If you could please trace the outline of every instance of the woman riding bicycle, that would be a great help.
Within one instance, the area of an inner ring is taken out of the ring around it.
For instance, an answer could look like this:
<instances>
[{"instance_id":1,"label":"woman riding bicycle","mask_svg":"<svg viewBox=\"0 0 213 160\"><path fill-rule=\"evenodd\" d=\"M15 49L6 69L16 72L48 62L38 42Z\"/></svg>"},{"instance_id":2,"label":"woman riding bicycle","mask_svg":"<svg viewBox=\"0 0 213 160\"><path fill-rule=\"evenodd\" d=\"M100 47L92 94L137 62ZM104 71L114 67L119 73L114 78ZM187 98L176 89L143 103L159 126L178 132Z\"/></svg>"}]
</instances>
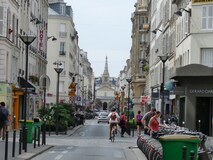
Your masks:
<instances>
[{"instance_id":1,"label":"woman riding bicycle","mask_svg":"<svg viewBox=\"0 0 213 160\"><path fill-rule=\"evenodd\" d=\"M111 134L113 127L117 133L117 126L118 120L120 117L116 111L116 109L114 108L112 108L111 111L108 116L110 126L109 124L109 140L111 140Z\"/></svg>"}]
</instances>

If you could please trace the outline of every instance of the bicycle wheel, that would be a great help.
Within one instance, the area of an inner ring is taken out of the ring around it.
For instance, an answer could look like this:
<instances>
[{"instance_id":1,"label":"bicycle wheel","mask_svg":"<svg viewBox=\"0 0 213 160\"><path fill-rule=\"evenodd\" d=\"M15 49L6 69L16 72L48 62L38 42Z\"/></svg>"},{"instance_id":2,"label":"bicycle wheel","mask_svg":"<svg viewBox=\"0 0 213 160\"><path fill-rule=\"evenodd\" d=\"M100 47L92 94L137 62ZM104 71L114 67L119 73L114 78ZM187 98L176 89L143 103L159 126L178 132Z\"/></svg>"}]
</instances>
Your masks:
<instances>
[{"instance_id":1,"label":"bicycle wheel","mask_svg":"<svg viewBox=\"0 0 213 160\"><path fill-rule=\"evenodd\" d=\"M115 133L114 129L112 130L111 141L114 142L115 138Z\"/></svg>"}]
</instances>

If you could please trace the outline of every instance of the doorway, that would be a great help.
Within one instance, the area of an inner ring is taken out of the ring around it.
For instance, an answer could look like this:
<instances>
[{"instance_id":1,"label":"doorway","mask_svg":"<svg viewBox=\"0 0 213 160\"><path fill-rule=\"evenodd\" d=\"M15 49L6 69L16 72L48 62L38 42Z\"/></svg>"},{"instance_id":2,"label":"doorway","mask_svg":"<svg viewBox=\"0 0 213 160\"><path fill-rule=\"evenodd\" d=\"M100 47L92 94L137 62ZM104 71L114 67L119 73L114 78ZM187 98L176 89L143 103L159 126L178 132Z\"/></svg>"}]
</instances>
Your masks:
<instances>
[{"instance_id":1,"label":"doorway","mask_svg":"<svg viewBox=\"0 0 213 160\"><path fill-rule=\"evenodd\" d=\"M213 105L212 107L213 98L211 97L197 97L196 100L196 129L209 136L212 136L212 111Z\"/></svg>"},{"instance_id":2,"label":"doorway","mask_svg":"<svg viewBox=\"0 0 213 160\"><path fill-rule=\"evenodd\" d=\"M180 99L180 103L179 114L179 126L182 126L184 121L185 121L185 97L181 97Z\"/></svg>"}]
</instances>

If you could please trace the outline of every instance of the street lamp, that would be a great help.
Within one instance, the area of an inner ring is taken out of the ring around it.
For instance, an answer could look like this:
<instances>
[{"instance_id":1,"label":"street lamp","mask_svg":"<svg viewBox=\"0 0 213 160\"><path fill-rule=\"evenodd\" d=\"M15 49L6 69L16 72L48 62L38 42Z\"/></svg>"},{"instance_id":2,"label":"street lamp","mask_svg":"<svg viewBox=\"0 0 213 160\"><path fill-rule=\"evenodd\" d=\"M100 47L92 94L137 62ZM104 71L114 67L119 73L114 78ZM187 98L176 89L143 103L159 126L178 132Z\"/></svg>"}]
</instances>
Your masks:
<instances>
[{"instance_id":1,"label":"street lamp","mask_svg":"<svg viewBox=\"0 0 213 160\"><path fill-rule=\"evenodd\" d=\"M130 105L129 107L130 101L130 84L132 80L133 79L129 78L125 80L128 82L129 85L128 88L128 109L127 120L129 124L129 113Z\"/></svg>"},{"instance_id":2,"label":"street lamp","mask_svg":"<svg viewBox=\"0 0 213 160\"><path fill-rule=\"evenodd\" d=\"M125 86L121 86L122 91L121 94L122 99L121 106L121 112L123 112L124 104L124 97L125 95L124 90L126 86L124 85Z\"/></svg>"},{"instance_id":3,"label":"street lamp","mask_svg":"<svg viewBox=\"0 0 213 160\"><path fill-rule=\"evenodd\" d=\"M24 117L23 132L23 137L24 135L23 142L23 148L25 151L26 153L27 149L27 133L26 128L27 130L26 125L26 118L27 102L27 93L28 95L27 90L28 92L27 88L28 74L28 48L31 43L36 39L36 37L32 35L19 35L20 38L26 46L26 55L25 70L25 87L24 102Z\"/></svg>"},{"instance_id":4,"label":"street lamp","mask_svg":"<svg viewBox=\"0 0 213 160\"><path fill-rule=\"evenodd\" d=\"M57 73L57 82L56 97L56 135L58 135L58 111L59 97L59 78L60 74L63 70L62 66L61 68L62 63L59 61L57 61L52 64L56 65L56 67L54 68Z\"/></svg>"},{"instance_id":5,"label":"street lamp","mask_svg":"<svg viewBox=\"0 0 213 160\"><path fill-rule=\"evenodd\" d=\"M52 41L56 41L58 39L54 37L56 36L51 36L49 37L48 38L48 39L52 38Z\"/></svg>"},{"instance_id":6,"label":"street lamp","mask_svg":"<svg viewBox=\"0 0 213 160\"><path fill-rule=\"evenodd\" d=\"M163 64L163 76L162 74L163 77L162 78L163 82L161 84L160 90L162 94L161 108L162 122L164 118L164 90L165 76L165 62L168 60L169 56L163 55L162 56L158 56L162 62Z\"/></svg>"}]
</instances>

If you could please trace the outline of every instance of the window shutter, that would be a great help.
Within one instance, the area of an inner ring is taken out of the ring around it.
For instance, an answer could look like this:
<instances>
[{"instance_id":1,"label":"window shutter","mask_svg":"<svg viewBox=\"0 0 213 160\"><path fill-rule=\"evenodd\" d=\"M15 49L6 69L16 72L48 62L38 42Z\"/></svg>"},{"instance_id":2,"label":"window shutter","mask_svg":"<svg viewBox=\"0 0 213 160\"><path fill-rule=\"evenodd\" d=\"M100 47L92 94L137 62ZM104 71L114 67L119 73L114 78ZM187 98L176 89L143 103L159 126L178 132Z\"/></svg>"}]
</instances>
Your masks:
<instances>
[{"instance_id":1,"label":"window shutter","mask_svg":"<svg viewBox=\"0 0 213 160\"><path fill-rule=\"evenodd\" d=\"M3 35L3 6L0 6L0 35Z\"/></svg>"}]
</instances>

